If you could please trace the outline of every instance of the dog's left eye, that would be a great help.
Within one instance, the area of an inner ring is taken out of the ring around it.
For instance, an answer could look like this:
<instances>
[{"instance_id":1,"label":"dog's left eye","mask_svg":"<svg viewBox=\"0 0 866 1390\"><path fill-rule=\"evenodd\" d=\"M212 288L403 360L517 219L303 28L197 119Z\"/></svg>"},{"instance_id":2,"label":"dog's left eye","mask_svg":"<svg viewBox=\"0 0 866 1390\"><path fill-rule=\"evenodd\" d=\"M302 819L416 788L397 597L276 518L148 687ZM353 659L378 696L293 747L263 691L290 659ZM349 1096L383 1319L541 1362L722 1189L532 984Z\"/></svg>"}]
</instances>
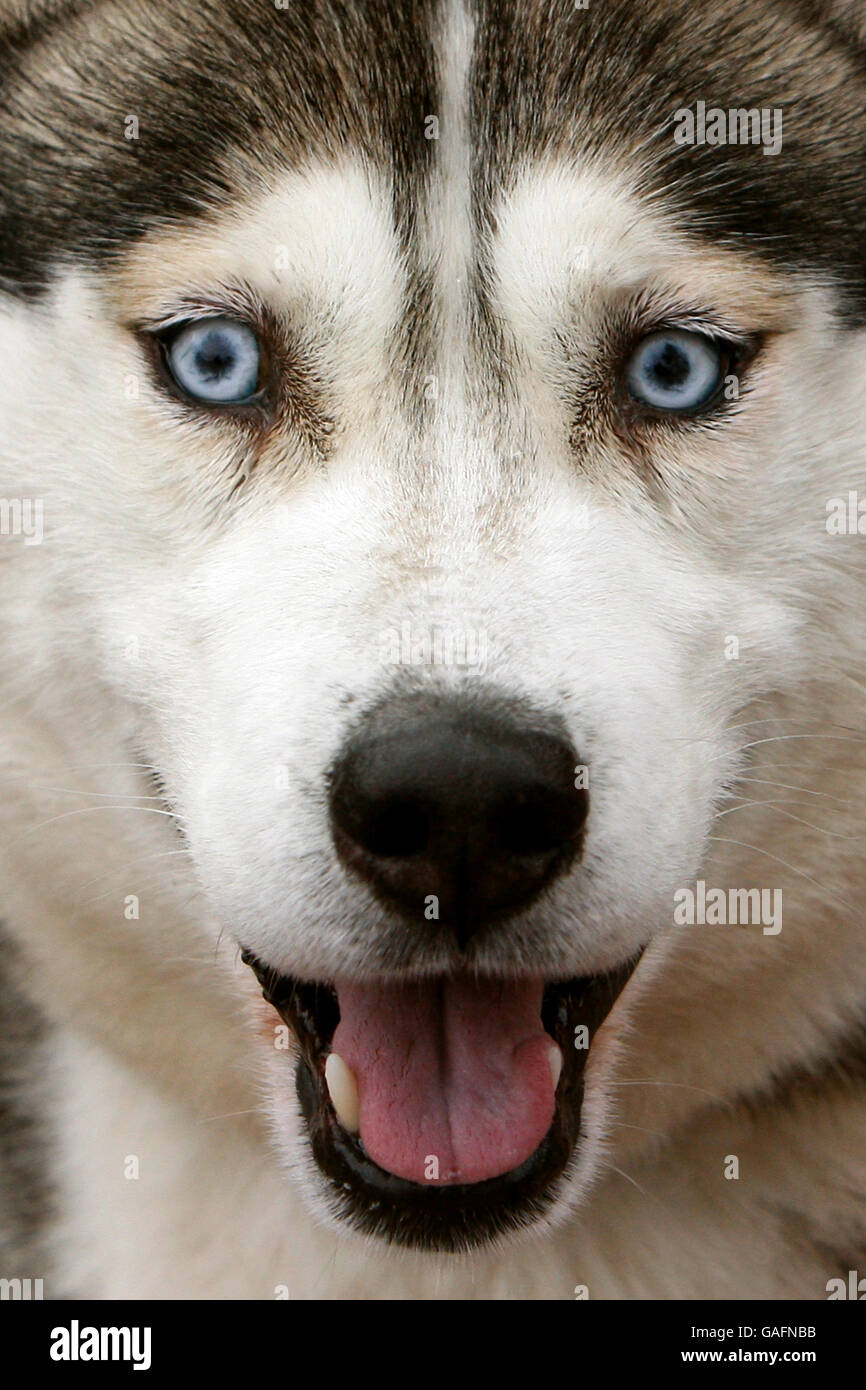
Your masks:
<instances>
[{"instance_id":1,"label":"dog's left eye","mask_svg":"<svg viewBox=\"0 0 866 1390\"><path fill-rule=\"evenodd\" d=\"M170 339L162 341L167 368L177 385L189 396L206 403L221 404L241 404L252 400L258 391L261 366L261 352L256 335L246 323L226 317L214 317L189 322L172 332Z\"/></svg>"},{"instance_id":2,"label":"dog's left eye","mask_svg":"<svg viewBox=\"0 0 866 1390\"><path fill-rule=\"evenodd\" d=\"M695 412L712 401L722 386L730 360L730 354L726 346L701 333L672 329L651 333L639 343L627 363L625 375L626 385L632 397L641 403L663 412L682 413Z\"/></svg>"}]
</instances>

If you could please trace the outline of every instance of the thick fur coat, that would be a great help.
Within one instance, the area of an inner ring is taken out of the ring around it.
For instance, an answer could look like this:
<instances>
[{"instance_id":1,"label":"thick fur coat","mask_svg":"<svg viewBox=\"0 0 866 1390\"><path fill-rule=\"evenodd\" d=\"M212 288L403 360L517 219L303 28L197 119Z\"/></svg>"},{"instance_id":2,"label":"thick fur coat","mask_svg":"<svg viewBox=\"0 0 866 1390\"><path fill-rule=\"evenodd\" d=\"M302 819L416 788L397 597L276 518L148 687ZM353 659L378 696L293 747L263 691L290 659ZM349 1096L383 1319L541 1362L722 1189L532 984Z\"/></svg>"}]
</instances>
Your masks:
<instances>
[{"instance_id":1,"label":"thick fur coat","mask_svg":"<svg viewBox=\"0 0 866 1390\"><path fill-rule=\"evenodd\" d=\"M0 3L0 905L4 1004L3 1277L45 1277L46 1294L133 1298L827 1298L828 1281L866 1267L866 950L864 944L866 414L866 41L857 5L781 0L696 6L688 0L372 0ZM447 974L458 959L448 935L396 920L337 859L327 816L327 773L358 721L386 695L489 690L559 721L588 769L591 805L582 855L531 910L471 942L462 964L479 974L585 977L642 957L589 1050L579 1143L543 1214L459 1253L405 1248L353 1229L311 1154L293 1085L294 1055L239 948L299 979ZM202 308L249 313L269 336L280 385L260 413L202 412L167 389L147 345L154 330ZM625 345L658 320L711 328L746 345L725 404L703 419L634 419L616 385ZM782 145L677 143L675 113L695 106L782 112ZM777 921L678 923L675 907L699 888L780 894ZM387 641L406 629L483 634L483 660L407 661Z\"/></svg>"}]
</instances>

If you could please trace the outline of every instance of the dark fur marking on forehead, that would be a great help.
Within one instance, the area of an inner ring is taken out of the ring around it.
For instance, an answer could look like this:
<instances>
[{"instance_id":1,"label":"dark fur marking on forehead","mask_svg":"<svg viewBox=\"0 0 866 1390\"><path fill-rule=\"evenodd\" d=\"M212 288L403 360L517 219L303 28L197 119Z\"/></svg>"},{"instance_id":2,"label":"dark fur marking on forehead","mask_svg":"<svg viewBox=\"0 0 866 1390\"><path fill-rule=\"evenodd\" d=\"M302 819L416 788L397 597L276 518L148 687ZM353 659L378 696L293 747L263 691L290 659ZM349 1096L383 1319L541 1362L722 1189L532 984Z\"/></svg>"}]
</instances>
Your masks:
<instances>
[{"instance_id":1,"label":"dark fur marking on forehead","mask_svg":"<svg viewBox=\"0 0 866 1390\"><path fill-rule=\"evenodd\" d=\"M73 0L52 20L50 11L0 37L0 285L18 294L39 293L53 265L67 257L104 260L157 225L197 218L204 208L232 207L240 194L266 188L278 172L313 157L367 160L392 174L394 209L418 300L412 341L420 348L430 295L412 243L424 185L438 146L424 138L424 118L440 109L433 41L448 17L442 0L296 0L287 11L256 0L220 0L168 7L160 0L123 5ZM840 283L851 322L866 320L866 65L862 23L849 0L723 0L707 11L688 0L594 0L584 11L560 0L467 0L477 23L470 116L478 224L486 227L495 191L526 161L548 154L598 156L676 212L681 228L705 239L748 249L783 268L813 270ZM769 158L756 146L675 146L672 113L699 100L723 107L783 108L783 150ZM140 117L140 139L124 139L126 115ZM477 316L491 343L497 331L487 310Z\"/></svg>"},{"instance_id":2,"label":"dark fur marking on forehead","mask_svg":"<svg viewBox=\"0 0 866 1390\"><path fill-rule=\"evenodd\" d=\"M482 16L474 77L472 125L487 134L476 150L475 184L486 221L497 188L528 162L544 156L599 156L602 167L621 167L646 195L675 210L682 229L708 241L746 248L781 268L814 270L839 281L850 320L866 323L866 69L862 47L846 27L840 4L815 0L725 0L707 9L687 0L603 0L582 10L550 0L479 0ZM673 113L700 100L724 108L783 108L783 146L775 157L752 145L678 146L673 141Z\"/></svg>"},{"instance_id":3,"label":"dark fur marking on forehead","mask_svg":"<svg viewBox=\"0 0 866 1390\"><path fill-rule=\"evenodd\" d=\"M54 263L70 257L96 261L112 256L153 227L197 218L203 210L230 207L242 194L266 189L280 171L317 157L336 161L343 157L383 168L393 179L395 220L406 244L410 241L419 200L416 188L432 158L431 142L424 138L424 117L436 111L432 0L296 0L288 11L254 0L219 0L169 8L162 0L137 0L127 7L98 4L70 10L71 19L45 20L0 40L0 170L0 284L20 294L40 292ZM126 140L124 121L129 114L139 117L139 139Z\"/></svg>"}]
</instances>

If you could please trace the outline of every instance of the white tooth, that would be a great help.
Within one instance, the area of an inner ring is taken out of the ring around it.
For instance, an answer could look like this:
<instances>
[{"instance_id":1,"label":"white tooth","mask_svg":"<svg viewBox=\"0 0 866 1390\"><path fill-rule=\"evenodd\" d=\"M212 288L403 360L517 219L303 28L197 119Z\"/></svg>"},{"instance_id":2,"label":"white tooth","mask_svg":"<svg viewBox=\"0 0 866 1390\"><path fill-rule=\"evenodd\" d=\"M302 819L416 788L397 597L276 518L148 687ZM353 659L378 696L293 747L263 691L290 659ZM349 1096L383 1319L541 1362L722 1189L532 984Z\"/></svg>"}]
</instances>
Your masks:
<instances>
[{"instance_id":1,"label":"white tooth","mask_svg":"<svg viewBox=\"0 0 866 1390\"><path fill-rule=\"evenodd\" d=\"M555 1042L551 1042L548 1053L548 1058L554 1090L556 1089L561 1074L563 1063L563 1059L561 1051L559 1047Z\"/></svg>"},{"instance_id":2,"label":"white tooth","mask_svg":"<svg viewBox=\"0 0 866 1390\"><path fill-rule=\"evenodd\" d=\"M331 1100L340 1123L347 1132L354 1134L359 1133L360 1106L358 1086L353 1072L341 1056L335 1052L331 1052L325 1062L325 1078Z\"/></svg>"}]
</instances>

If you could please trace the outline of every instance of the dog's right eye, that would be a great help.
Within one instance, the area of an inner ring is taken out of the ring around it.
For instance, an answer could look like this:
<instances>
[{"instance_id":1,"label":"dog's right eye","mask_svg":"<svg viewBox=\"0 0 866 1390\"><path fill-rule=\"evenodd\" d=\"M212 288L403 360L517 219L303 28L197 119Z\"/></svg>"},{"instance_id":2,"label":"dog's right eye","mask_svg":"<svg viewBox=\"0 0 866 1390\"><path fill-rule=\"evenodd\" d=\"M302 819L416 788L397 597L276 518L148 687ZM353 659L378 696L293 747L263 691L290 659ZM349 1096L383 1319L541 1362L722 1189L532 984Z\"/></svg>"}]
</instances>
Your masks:
<instances>
[{"instance_id":1,"label":"dog's right eye","mask_svg":"<svg viewBox=\"0 0 866 1390\"><path fill-rule=\"evenodd\" d=\"M176 384L187 396L204 403L219 405L246 404L256 399L261 383L262 354L255 332L244 322L226 317L212 317L191 321L173 328L170 335L161 338L165 366Z\"/></svg>"},{"instance_id":2,"label":"dog's right eye","mask_svg":"<svg viewBox=\"0 0 866 1390\"><path fill-rule=\"evenodd\" d=\"M626 365L625 378L628 391L634 400L659 412L679 414L696 413L711 403L719 393L731 360L729 345L717 341L702 333L677 329L669 329L649 334L639 342Z\"/></svg>"}]
</instances>

